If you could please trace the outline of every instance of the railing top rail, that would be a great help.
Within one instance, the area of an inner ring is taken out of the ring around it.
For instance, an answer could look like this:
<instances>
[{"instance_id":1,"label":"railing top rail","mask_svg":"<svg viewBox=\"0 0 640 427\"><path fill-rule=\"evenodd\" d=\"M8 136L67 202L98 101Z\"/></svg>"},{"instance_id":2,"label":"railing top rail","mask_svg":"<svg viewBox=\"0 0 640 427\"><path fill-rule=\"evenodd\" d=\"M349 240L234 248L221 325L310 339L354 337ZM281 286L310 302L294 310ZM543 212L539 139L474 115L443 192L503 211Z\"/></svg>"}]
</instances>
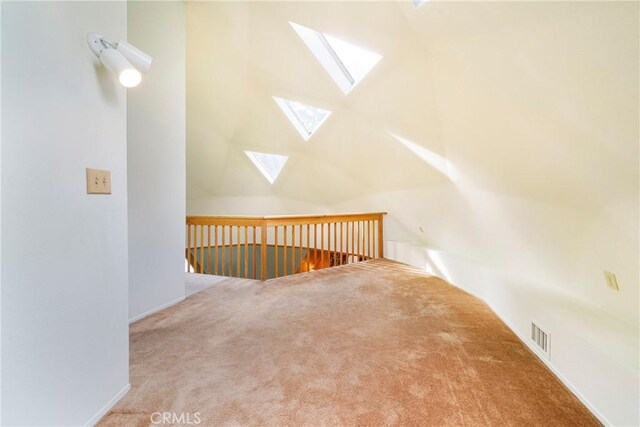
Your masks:
<instances>
[{"instance_id":1,"label":"railing top rail","mask_svg":"<svg viewBox=\"0 0 640 427\"><path fill-rule=\"evenodd\" d=\"M347 213L325 214L316 214L294 215L278 215L266 216L222 215L187 215L187 218L204 218L227 219L257 219L261 220L276 219L305 218L315 218L332 217L374 215L386 215L388 212L360 212L358 213Z\"/></svg>"},{"instance_id":2,"label":"railing top rail","mask_svg":"<svg viewBox=\"0 0 640 427\"><path fill-rule=\"evenodd\" d=\"M190 215L185 218L188 224L213 222L243 225L253 225L265 220L271 225L289 223L325 222L336 222L360 219L364 220L378 218L388 213L384 212L367 212L365 213L320 214L302 215L255 216L212 216Z\"/></svg>"}]
</instances>

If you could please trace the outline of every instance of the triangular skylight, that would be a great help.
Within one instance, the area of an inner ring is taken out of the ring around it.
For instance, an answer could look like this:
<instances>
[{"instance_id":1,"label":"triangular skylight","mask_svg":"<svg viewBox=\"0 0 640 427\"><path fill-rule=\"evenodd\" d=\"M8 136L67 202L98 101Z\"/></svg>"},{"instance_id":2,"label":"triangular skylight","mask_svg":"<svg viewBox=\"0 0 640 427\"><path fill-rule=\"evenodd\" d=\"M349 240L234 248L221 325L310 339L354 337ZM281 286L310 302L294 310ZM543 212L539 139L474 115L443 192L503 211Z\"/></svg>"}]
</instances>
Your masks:
<instances>
[{"instance_id":1,"label":"triangular skylight","mask_svg":"<svg viewBox=\"0 0 640 427\"><path fill-rule=\"evenodd\" d=\"M411 5L412 3L413 7L417 9L419 7L425 3L426 3L427 0L411 0Z\"/></svg>"},{"instance_id":2,"label":"triangular skylight","mask_svg":"<svg viewBox=\"0 0 640 427\"><path fill-rule=\"evenodd\" d=\"M298 102L275 97L273 97L278 105L300 134L307 141L313 134L323 123L327 119L331 113L330 111L307 105Z\"/></svg>"},{"instance_id":3,"label":"triangular skylight","mask_svg":"<svg viewBox=\"0 0 640 427\"><path fill-rule=\"evenodd\" d=\"M353 45L336 38L294 23L290 21L290 24L316 57L321 64L344 93L348 94L371 70L380 60L382 56Z\"/></svg>"},{"instance_id":4,"label":"triangular skylight","mask_svg":"<svg viewBox=\"0 0 640 427\"><path fill-rule=\"evenodd\" d=\"M273 184L282 170L288 159L288 156L282 155L264 153L248 151L245 151L245 153L257 168L270 183Z\"/></svg>"}]
</instances>

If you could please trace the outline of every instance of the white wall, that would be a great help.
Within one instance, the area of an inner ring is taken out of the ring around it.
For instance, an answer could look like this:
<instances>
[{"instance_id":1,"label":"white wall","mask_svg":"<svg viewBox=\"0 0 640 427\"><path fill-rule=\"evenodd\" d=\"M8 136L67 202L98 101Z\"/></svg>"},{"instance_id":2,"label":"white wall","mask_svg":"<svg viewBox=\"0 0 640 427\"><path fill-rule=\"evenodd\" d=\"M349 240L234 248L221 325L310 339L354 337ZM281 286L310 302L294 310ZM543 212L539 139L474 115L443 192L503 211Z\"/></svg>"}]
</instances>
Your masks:
<instances>
[{"instance_id":1,"label":"white wall","mask_svg":"<svg viewBox=\"0 0 640 427\"><path fill-rule=\"evenodd\" d=\"M2 203L2 33L1 29L2 25L2 3L0 0L0 261L2 258L2 207L1 209ZM0 262L0 361L2 360L2 330L1 326L2 320L2 272L1 274L2 267ZM2 421L2 363L0 362L0 425Z\"/></svg>"},{"instance_id":2,"label":"white wall","mask_svg":"<svg viewBox=\"0 0 640 427\"><path fill-rule=\"evenodd\" d=\"M489 266L456 254L398 241L387 241L385 256L427 271L438 276L484 300L494 311L561 379L603 422L614 425L637 425L639 393L638 366L638 330L634 325L620 320L589 303L548 284L532 281L520 274ZM550 334L551 357L546 357L538 350L530 339L530 325L533 320Z\"/></svg>"},{"instance_id":3,"label":"white wall","mask_svg":"<svg viewBox=\"0 0 640 427\"><path fill-rule=\"evenodd\" d=\"M2 374L2 425L79 425L89 422L126 390L128 383L126 92L100 64L87 46L86 34L94 30L113 40L125 39L127 34L127 11L125 2L5 2L2 6L2 225ZM85 167L112 170L112 195L86 195Z\"/></svg>"},{"instance_id":4,"label":"white wall","mask_svg":"<svg viewBox=\"0 0 640 427\"><path fill-rule=\"evenodd\" d=\"M140 86L128 92L128 193L129 233L129 319L134 320L169 304L183 299L185 295L184 270L185 190L185 137L185 4L180 1L162 2L128 2L129 41L154 57L152 67Z\"/></svg>"}]
</instances>

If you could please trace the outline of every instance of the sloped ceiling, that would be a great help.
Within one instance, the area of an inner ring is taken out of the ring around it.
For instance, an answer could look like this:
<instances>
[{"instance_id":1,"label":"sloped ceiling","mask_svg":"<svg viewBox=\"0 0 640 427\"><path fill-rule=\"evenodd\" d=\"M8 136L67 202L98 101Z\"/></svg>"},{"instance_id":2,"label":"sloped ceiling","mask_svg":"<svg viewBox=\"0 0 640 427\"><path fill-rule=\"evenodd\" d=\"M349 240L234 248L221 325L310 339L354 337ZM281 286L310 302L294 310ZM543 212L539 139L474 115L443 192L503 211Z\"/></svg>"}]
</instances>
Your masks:
<instances>
[{"instance_id":1,"label":"sloped ceiling","mask_svg":"<svg viewBox=\"0 0 640 427\"><path fill-rule=\"evenodd\" d=\"M442 150L437 130L437 115L433 84L426 79L424 53L398 4L386 3L363 5L347 2L327 4L303 3L203 3L189 5L189 76L189 171L189 190L195 195L243 195L268 194L327 206L356 197L368 189L407 188L444 179L435 171L410 172L412 167L423 168L410 152L402 148L387 134L387 130L415 129L414 135L432 141L433 149ZM383 59L365 79L348 96L344 95L289 25L288 20L337 36L383 55ZM275 95L331 110L333 114L308 142L304 142L271 98ZM289 163L276 183L272 187L258 174L247 169L252 168L241 153L245 149L290 155ZM396 48L398 43L410 50Z\"/></svg>"},{"instance_id":2,"label":"sloped ceiling","mask_svg":"<svg viewBox=\"0 0 640 427\"><path fill-rule=\"evenodd\" d=\"M494 267L509 259L509 268L534 280L557 284L637 323L638 277L638 62L638 2L438 2L433 1L415 9L407 2L187 2L187 210L193 214L278 214L378 210L388 211L388 237L449 251ZM383 55L383 59L350 94L344 95L289 25L288 20L321 31ZM333 111L332 115L309 141L305 143L272 99L275 95ZM271 186L244 155L243 150L288 154L290 158L278 180ZM601 270L607 265L633 284L626 304L602 289ZM389 134L400 136L448 162L448 174L441 172Z\"/></svg>"},{"instance_id":3,"label":"sloped ceiling","mask_svg":"<svg viewBox=\"0 0 640 427\"><path fill-rule=\"evenodd\" d=\"M626 86L637 69L634 45L623 42L634 36L635 25L619 26L630 6L620 5L553 3L428 3L416 10L406 2L288 2L188 3L189 197L270 195L329 206L360 196L364 192L439 185L447 178L428 167L387 133L395 133L449 159L469 182L488 190L567 206L593 208L637 190L637 122L633 116L638 94ZM344 95L287 23L291 21L331 34L381 54L384 58L352 93ZM333 111L333 115L309 142L304 142L272 100L274 94ZM243 149L288 154L291 159L276 184L269 186L242 154ZM568 167L566 160L580 160ZM606 176L593 170L607 170Z\"/></svg>"}]
</instances>

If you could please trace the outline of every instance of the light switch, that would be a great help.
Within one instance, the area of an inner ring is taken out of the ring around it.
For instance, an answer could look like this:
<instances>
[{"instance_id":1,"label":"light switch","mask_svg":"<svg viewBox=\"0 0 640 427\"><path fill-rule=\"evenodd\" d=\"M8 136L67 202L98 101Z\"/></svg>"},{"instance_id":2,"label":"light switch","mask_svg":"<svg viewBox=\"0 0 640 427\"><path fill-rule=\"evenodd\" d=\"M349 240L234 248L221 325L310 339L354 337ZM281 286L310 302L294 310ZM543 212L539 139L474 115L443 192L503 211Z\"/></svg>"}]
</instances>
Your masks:
<instances>
[{"instance_id":1,"label":"light switch","mask_svg":"<svg viewBox=\"0 0 640 427\"><path fill-rule=\"evenodd\" d=\"M102 170L86 168L87 190L87 194L111 194L111 172L106 170Z\"/></svg>"}]
</instances>

